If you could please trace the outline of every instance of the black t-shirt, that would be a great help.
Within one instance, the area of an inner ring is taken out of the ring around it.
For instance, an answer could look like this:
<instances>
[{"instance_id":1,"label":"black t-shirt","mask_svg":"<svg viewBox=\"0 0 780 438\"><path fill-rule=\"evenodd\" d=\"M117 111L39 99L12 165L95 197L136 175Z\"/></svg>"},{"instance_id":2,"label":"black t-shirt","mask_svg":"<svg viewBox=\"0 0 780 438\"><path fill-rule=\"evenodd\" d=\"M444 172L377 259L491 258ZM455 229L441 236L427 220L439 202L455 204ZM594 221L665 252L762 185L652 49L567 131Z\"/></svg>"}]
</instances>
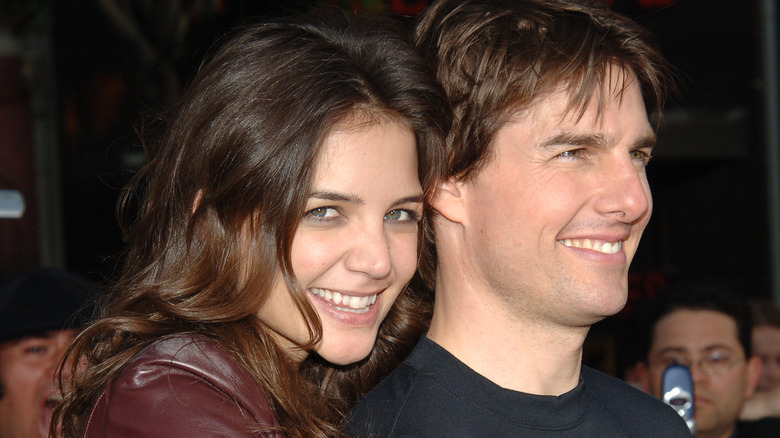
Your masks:
<instances>
[{"instance_id":1,"label":"black t-shirt","mask_svg":"<svg viewBox=\"0 0 780 438\"><path fill-rule=\"evenodd\" d=\"M560 396L540 396L504 389L478 374L428 338L423 337L406 361L355 406L348 417L346 431L354 437L492 437L644 437L691 437L686 425L675 411L657 399L617 379L587 367L583 367L579 385L571 391Z\"/></svg>"},{"instance_id":2,"label":"black t-shirt","mask_svg":"<svg viewBox=\"0 0 780 438\"><path fill-rule=\"evenodd\" d=\"M738 422L735 431L732 435L732 438L775 438L780 437L780 420L775 418L766 418L761 420L742 422Z\"/></svg>"}]
</instances>

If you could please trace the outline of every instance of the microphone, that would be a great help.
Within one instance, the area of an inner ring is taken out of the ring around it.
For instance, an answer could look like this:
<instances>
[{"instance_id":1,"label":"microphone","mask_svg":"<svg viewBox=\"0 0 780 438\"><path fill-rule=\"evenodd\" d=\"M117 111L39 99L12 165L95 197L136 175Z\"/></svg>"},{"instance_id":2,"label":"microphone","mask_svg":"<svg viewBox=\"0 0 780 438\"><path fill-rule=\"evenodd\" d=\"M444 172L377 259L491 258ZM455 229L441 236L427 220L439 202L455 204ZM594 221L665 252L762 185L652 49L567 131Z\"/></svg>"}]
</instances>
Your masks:
<instances>
[{"instance_id":1,"label":"microphone","mask_svg":"<svg viewBox=\"0 0 780 438\"><path fill-rule=\"evenodd\" d=\"M663 401L674 409L685 421L692 434L695 434L693 384L689 368L685 366L677 364L672 364L664 370L662 378L662 397Z\"/></svg>"}]
</instances>

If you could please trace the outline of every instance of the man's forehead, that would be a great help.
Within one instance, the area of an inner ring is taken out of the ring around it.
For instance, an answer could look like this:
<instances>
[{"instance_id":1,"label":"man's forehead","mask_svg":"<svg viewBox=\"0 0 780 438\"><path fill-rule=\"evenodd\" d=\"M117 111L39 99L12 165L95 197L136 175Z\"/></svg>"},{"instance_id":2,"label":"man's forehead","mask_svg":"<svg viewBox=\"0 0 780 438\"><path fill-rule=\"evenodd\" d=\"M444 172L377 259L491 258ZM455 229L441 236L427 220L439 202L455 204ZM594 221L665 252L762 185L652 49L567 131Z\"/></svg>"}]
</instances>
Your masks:
<instances>
[{"instance_id":1,"label":"man's forehead","mask_svg":"<svg viewBox=\"0 0 780 438\"><path fill-rule=\"evenodd\" d=\"M60 330L50 330L38 333L27 335L19 338L6 341L0 343L0 346L6 345L17 344L22 343L27 341L46 340L53 339L61 335L75 336L78 330L76 329L64 329Z\"/></svg>"},{"instance_id":2,"label":"man's forehead","mask_svg":"<svg viewBox=\"0 0 780 438\"><path fill-rule=\"evenodd\" d=\"M678 309L667 314L657 321L653 329L653 340L654 350L673 347L686 348L696 350L701 350L717 345L741 348L738 337L737 322L730 316L721 312L710 310L698 310Z\"/></svg>"},{"instance_id":3,"label":"man's forehead","mask_svg":"<svg viewBox=\"0 0 780 438\"><path fill-rule=\"evenodd\" d=\"M633 86L637 87L640 91L643 101L645 97L638 77L629 66L611 63L602 69L599 75L595 70L593 75L571 75L556 83L541 85L533 91L534 96L522 105L518 105L508 112L521 111L532 107L540 102L553 97L562 101L567 112L571 112L575 114L584 112L587 108L593 105L595 110L600 110L608 102L614 100L619 102L627 89Z\"/></svg>"}]
</instances>

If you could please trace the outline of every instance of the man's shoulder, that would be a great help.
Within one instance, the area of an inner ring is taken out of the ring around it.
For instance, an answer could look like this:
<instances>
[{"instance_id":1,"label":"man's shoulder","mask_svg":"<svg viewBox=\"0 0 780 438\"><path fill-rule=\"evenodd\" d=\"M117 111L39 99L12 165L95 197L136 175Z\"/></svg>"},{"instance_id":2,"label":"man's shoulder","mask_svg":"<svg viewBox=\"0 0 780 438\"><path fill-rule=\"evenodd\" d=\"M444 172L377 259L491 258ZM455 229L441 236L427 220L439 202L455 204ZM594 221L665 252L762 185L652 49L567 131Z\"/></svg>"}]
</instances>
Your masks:
<instances>
[{"instance_id":1,"label":"man's shoulder","mask_svg":"<svg viewBox=\"0 0 780 438\"><path fill-rule=\"evenodd\" d=\"M432 354L434 357L438 352L431 350L431 341L423 339L415 348L408 358L373 389L351 410L346 420L346 430L350 435L359 437L366 436L377 437L398 436L398 428L415 428L416 422L425 422L421 431L433 426L434 430L439 417L444 418L448 416L442 411L447 409L438 402L449 397L446 386L437 381L438 371L427 366ZM446 368L444 356L437 364Z\"/></svg>"},{"instance_id":2,"label":"man's shoulder","mask_svg":"<svg viewBox=\"0 0 780 438\"><path fill-rule=\"evenodd\" d=\"M657 398L629 384L622 380L583 365L582 378L588 393L588 398L593 405L600 407L596 410L601 412L615 422L628 422L635 431L648 431L657 430L664 431L664 436L670 436L691 437L688 429L683 419L670 407ZM643 412L642 416L637 416L635 412ZM643 436L650 436L643 433L639 433Z\"/></svg>"},{"instance_id":3,"label":"man's shoulder","mask_svg":"<svg viewBox=\"0 0 780 438\"><path fill-rule=\"evenodd\" d=\"M397 420L408 407L408 403L420 378L419 372L407 363L403 363L383 380L352 408L346 420L346 431L354 436L362 436L369 430L372 437L390 436L394 424Z\"/></svg>"},{"instance_id":4,"label":"man's shoulder","mask_svg":"<svg viewBox=\"0 0 780 438\"><path fill-rule=\"evenodd\" d=\"M462 436L482 437L493 436L534 436L541 437L567 435L591 436L602 432L609 436L664 437L691 437L684 422L673 410L658 400L615 378L584 366L581 384L569 393L557 397L526 394L502 388L475 373L429 340L423 340L404 363L387 377L350 412L346 431L356 437L425 436L447 437ZM637 419L636 411L644 413Z\"/></svg>"},{"instance_id":5,"label":"man's shoulder","mask_svg":"<svg viewBox=\"0 0 780 438\"><path fill-rule=\"evenodd\" d=\"M655 397L635 387L620 379L595 369L585 366L583 366L581 375L591 399L595 398L607 406L614 405L622 407L629 403L633 406L640 406L645 409L658 410L664 413L670 412L675 415L677 415L670 407Z\"/></svg>"}]
</instances>

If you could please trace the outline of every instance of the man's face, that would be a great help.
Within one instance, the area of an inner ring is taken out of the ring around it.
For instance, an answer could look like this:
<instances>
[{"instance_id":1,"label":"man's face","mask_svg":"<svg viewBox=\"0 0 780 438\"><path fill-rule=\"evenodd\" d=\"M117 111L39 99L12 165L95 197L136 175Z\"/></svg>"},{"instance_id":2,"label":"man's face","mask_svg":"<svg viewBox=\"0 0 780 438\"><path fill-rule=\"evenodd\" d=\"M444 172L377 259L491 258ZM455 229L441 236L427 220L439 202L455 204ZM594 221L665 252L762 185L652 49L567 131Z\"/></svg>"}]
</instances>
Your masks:
<instances>
[{"instance_id":1,"label":"man's face","mask_svg":"<svg viewBox=\"0 0 780 438\"><path fill-rule=\"evenodd\" d=\"M769 325L762 325L753 328L752 335L752 348L755 355L761 358L763 366L758 385L757 391L766 391L772 389L780 384L780 328Z\"/></svg>"},{"instance_id":2,"label":"man's face","mask_svg":"<svg viewBox=\"0 0 780 438\"><path fill-rule=\"evenodd\" d=\"M569 326L586 326L618 311L624 306L627 293L627 270L651 214L651 195L644 170L655 142L637 81L631 76L621 100L613 90L605 90L605 106L600 115L594 99L580 119L575 111L567 113L568 95L563 91L555 92L515 117L498 131L494 140L490 162L471 181L458 183L466 210L464 226L468 248L464 251L484 283L499 296L511 313L534 312L534 317Z\"/></svg>"},{"instance_id":3,"label":"man's face","mask_svg":"<svg viewBox=\"0 0 780 438\"><path fill-rule=\"evenodd\" d=\"M697 437L729 437L743 404L753 393L761 367L758 358L746 359L739 341L736 322L729 315L709 310L677 310L662 318L656 323L648 359L648 390L657 397L661 398L662 374L668 364L676 362L689 366L694 386L694 415ZM709 366L710 370L702 369L705 361L720 365Z\"/></svg>"},{"instance_id":4,"label":"man's face","mask_svg":"<svg viewBox=\"0 0 780 438\"><path fill-rule=\"evenodd\" d=\"M0 438L20 438L47 437L51 415L52 398L55 392L54 372L65 350L76 334L74 329L48 332L39 336L29 337L0 344L0 382L5 390L0 401Z\"/></svg>"}]
</instances>

